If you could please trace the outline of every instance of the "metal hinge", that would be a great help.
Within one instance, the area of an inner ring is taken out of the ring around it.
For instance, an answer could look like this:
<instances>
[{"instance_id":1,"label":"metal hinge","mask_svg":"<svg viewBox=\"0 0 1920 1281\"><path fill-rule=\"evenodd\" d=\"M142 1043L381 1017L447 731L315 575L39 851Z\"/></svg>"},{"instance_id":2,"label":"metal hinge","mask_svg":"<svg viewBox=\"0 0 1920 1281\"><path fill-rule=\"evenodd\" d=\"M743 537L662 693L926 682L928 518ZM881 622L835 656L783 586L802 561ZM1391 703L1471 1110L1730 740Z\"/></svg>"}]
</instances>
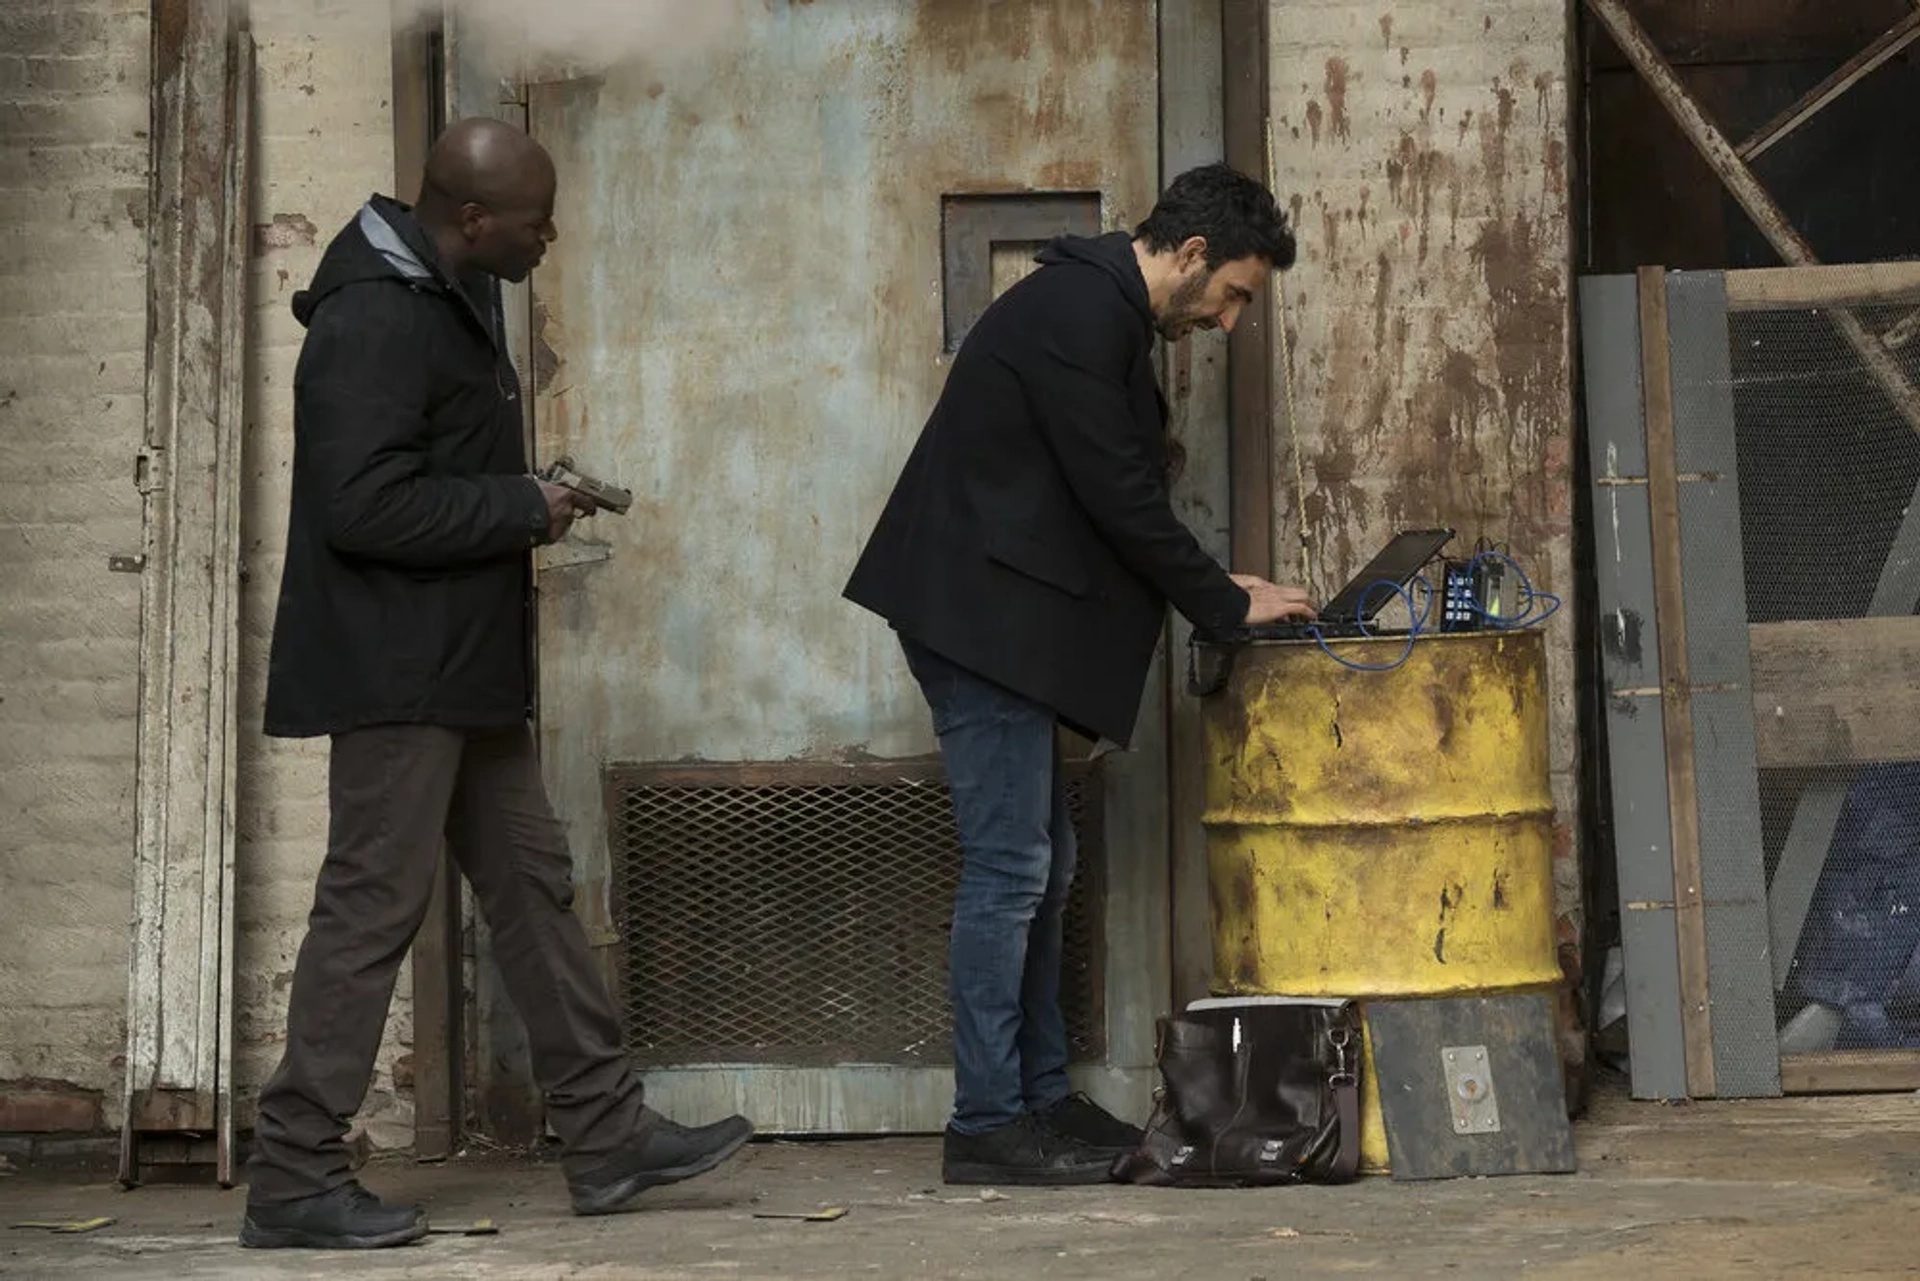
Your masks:
<instances>
[{"instance_id":1,"label":"metal hinge","mask_svg":"<svg viewBox=\"0 0 1920 1281\"><path fill-rule=\"evenodd\" d=\"M163 447L151 446L135 455L134 480L137 491L144 496L164 487L166 480L166 455Z\"/></svg>"}]
</instances>

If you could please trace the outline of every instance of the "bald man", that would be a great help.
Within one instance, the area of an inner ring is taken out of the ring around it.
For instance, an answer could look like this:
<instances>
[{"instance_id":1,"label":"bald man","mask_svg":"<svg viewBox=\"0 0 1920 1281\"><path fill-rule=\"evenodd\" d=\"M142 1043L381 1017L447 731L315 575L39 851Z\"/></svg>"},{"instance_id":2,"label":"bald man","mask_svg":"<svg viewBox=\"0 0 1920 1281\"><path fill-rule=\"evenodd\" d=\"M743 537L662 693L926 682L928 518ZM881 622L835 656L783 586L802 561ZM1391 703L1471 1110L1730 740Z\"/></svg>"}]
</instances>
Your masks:
<instances>
[{"instance_id":1,"label":"bald man","mask_svg":"<svg viewBox=\"0 0 1920 1281\"><path fill-rule=\"evenodd\" d=\"M530 549L562 537L578 513L571 493L530 476L523 446L520 388L505 347L497 279L524 280L554 238L555 171L548 155L522 132L486 119L453 125L433 147L415 208L376 195L336 237L292 310L307 330L295 377L295 441L287 551L270 660L264 728L275 737L330 737L330 831L306 935L293 972L284 1057L260 1096L242 1245L257 1247L370 1248L404 1244L428 1232L422 1211L384 1205L353 1178L344 1137L368 1087L399 967L427 911L443 841L475 892L505 985L523 1021L576 1213L595 1214L625 1209L643 1189L706 1173L741 1149L753 1131L743 1117L689 1130L648 1110L572 901L571 855L543 788L531 732Z\"/></svg>"}]
</instances>

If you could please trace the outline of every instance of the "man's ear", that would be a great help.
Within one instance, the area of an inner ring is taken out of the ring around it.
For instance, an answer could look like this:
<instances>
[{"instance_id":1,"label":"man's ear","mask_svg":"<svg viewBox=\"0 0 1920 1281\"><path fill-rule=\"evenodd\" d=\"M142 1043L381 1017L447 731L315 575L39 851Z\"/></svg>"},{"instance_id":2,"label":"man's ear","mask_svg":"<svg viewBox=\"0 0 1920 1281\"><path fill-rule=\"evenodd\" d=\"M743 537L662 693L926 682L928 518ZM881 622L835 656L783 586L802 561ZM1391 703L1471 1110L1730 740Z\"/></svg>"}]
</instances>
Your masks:
<instances>
[{"instance_id":1,"label":"man's ear","mask_svg":"<svg viewBox=\"0 0 1920 1281\"><path fill-rule=\"evenodd\" d=\"M1197 267L1204 267L1209 246L1207 240L1200 236L1193 236L1184 241L1177 249L1175 257L1177 267L1184 273L1190 272Z\"/></svg>"},{"instance_id":2,"label":"man's ear","mask_svg":"<svg viewBox=\"0 0 1920 1281\"><path fill-rule=\"evenodd\" d=\"M483 224L489 212L479 203L469 202L461 206L461 224L464 234L470 239L476 239L483 230Z\"/></svg>"}]
</instances>

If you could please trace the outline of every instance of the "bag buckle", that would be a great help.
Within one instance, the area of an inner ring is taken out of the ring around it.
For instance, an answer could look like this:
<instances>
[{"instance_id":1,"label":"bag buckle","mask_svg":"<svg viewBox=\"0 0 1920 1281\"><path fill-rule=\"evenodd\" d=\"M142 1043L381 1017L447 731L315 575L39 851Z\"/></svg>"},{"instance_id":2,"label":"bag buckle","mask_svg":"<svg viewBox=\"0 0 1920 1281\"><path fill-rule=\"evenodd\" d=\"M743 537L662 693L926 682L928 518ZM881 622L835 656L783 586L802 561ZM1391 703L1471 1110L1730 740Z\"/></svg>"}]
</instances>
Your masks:
<instances>
[{"instance_id":1,"label":"bag buckle","mask_svg":"<svg viewBox=\"0 0 1920 1281\"><path fill-rule=\"evenodd\" d=\"M1334 1048L1336 1057L1336 1066L1334 1071L1329 1077L1329 1083L1338 1086L1348 1086L1357 1085L1357 1076L1349 1066L1348 1051L1353 1039L1352 1029L1342 1025L1332 1028L1328 1037Z\"/></svg>"}]
</instances>

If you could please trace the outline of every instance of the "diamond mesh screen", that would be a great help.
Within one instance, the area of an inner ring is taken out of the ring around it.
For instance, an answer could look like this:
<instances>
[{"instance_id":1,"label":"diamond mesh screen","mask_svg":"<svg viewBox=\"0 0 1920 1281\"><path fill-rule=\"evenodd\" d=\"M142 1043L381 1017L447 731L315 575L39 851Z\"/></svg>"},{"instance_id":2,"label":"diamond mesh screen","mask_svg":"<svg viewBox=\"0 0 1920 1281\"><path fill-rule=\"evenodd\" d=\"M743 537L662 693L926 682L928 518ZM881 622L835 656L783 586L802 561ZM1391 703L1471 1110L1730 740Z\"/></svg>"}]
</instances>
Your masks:
<instances>
[{"instance_id":1,"label":"diamond mesh screen","mask_svg":"<svg viewBox=\"0 0 1920 1281\"><path fill-rule=\"evenodd\" d=\"M1749 622L1820 621L1915 613L1920 600L1920 433L1825 310L1736 312L1730 319L1745 586ZM1759 776L1762 832L1776 945L1792 938L1791 955L1776 958L1777 1014L1783 1053L1920 1046L1920 766L1849 735L1842 712L1872 698L1887 678L1865 648L1856 661L1834 661L1795 685L1792 695L1810 705L1835 707L1834 732L1795 742L1793 767L1764 768ZM1912 307L1863 307L1852 312L1908 382L1920 385L1920 341L1913 341Z\"/></svg>"},{"instance_id":2,"label":"diamond mesh screen","mask_svg":"<svg viewBox=\"0 0 1920 1281\"><path fill-rule=\"evenodd\" d=\"M945 959L961 857L947 789L937 765L872 766L624 767L609 771L608 796L617 921L621 932L620 997L628 1045L641 1063L746 1062L815 1065L849 1062L936 1065L952 1062ZM1094 771L1070 765L1069 798L1079 839L1079 868L1067 913L1062 999L1075 1061L1098 1060L1104 1053L1102 888L1104 860Z\"/></svg>"}]
</instances>

